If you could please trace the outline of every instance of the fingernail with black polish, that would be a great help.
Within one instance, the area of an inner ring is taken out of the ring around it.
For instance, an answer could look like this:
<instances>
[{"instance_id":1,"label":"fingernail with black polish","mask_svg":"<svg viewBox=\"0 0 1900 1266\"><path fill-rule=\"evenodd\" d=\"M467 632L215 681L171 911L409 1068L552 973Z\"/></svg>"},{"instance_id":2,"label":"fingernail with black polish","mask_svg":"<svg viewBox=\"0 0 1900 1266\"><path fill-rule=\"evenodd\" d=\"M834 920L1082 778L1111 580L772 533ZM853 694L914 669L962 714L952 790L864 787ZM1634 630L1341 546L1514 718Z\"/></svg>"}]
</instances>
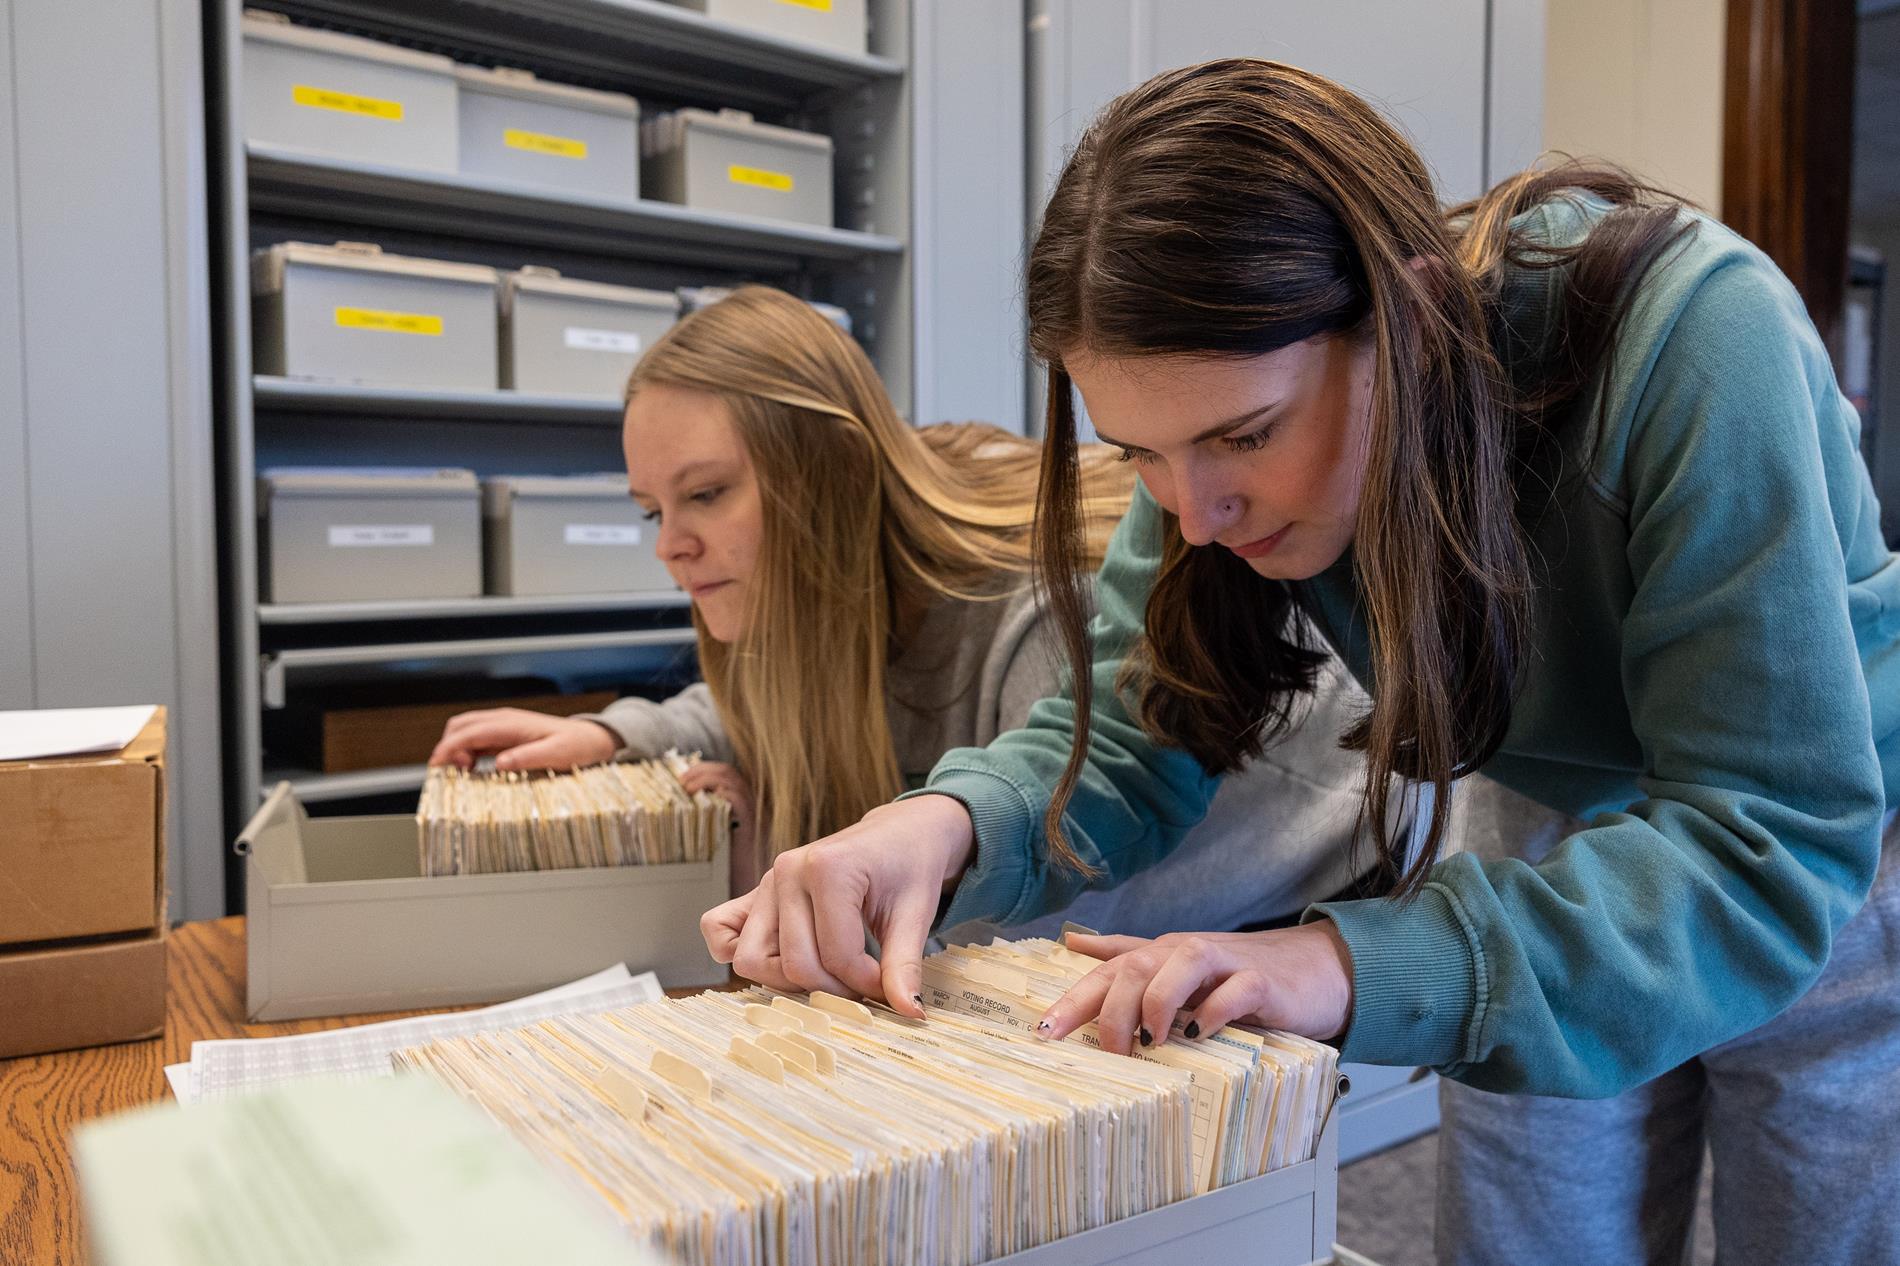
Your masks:
<instances>
[{"instance_id":1,"label":"fingernail with black polish","mask_svg":"<svg viewBox=\"0 0 1900 1266\"><path fill-rule=\"evenodd\" d=\"M1036 1034L1040 1037L1046 1039L1053 1033L1053 1027L1048 1020L1042 1019L1035 1027Z\"/></svg>"},{"instance_id":2,"label":"fingernail with black polish","mask_svg":"<svg viewBox=\"0 0 1900 1266\"><path fill-rule=\"evenodd\" d=\"M1190 1020L1184 1029L1184 1036L1189 1039L1195 1039L1199 1037L1200 1033L1200 1027L1197 1020Z\"/></svg>"},{"instance_id":3,"label":"fingernail with black polish","mask_svg":"<svg viewBox=\"0 0 1900 1266\"><path fill-rule=\"evenodd\" d=\"M1151 1046L1153 1041L1151 1032L1144 1026L1139 1029L1138 1033L1140 1045L1145 1048Z\"/></svg>"}]
</instances>

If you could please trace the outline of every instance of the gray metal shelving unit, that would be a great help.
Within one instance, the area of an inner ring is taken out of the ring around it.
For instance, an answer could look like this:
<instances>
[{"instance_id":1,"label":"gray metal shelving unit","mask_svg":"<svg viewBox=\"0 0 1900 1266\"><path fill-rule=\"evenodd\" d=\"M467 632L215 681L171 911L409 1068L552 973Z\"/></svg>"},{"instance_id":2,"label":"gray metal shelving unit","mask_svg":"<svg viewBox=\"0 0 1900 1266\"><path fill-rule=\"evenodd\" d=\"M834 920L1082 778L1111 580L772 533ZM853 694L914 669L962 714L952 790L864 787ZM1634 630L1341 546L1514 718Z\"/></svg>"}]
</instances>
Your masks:
<instances>
[{"instance_id":1,"label":"gray metal shelving unit","mask_svg":"<svg viewBox=\"0 0 1900 1266\"><path fill-rule=\"evenodd\" d=\"M301 685L480 666L494 672L625 662L631 681L691 643L684 598L664 593L298 605L258 603L255 473L274 463L470 465L482 473L575 473L618 468L619 400L515 393L418 391L291 380L252 373L248 258L254 249L286 240L370 240L398 252L508 267L549 262L568 275L649 287L761 280L843 306L901 409L913 408L911 0L871 0L872 49L850 55L727 24L661 0L253 0L294 20L444 54L468 63L526 67L544 78L633 93L647 107L731 106L833 136L837 227L823 228L700 211L655 201L581 197L506 181L407 170L247 142L242 120L240 2L222 0L210 17L211 175L217 226L220 499L227 839L278 777L288 777L306 802L340 802L416 789L423 773L416 766L328 775L289 767L265 751L263 713L292 701Z\"/></svg>"}]
</instances>

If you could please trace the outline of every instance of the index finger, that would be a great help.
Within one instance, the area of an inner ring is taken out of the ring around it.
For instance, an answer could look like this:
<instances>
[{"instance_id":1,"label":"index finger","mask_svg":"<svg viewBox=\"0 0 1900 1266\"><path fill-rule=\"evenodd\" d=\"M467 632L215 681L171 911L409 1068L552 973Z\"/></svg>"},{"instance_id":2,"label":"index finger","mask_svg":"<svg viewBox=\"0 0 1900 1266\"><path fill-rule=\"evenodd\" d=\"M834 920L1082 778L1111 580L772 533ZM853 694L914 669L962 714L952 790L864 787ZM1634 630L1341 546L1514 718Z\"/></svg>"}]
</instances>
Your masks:
<instances>
[{"instance_id":1,"label":"index finger","mask_svg":"<svg viewBox=\"0 0 1900 1266\"><path fill-rule=\"evenodd\" d=\"M756 890L729 900L703 913L700 920L700 929L713 961L722 964L732 963Z\"/></svg>"}]
</instances>

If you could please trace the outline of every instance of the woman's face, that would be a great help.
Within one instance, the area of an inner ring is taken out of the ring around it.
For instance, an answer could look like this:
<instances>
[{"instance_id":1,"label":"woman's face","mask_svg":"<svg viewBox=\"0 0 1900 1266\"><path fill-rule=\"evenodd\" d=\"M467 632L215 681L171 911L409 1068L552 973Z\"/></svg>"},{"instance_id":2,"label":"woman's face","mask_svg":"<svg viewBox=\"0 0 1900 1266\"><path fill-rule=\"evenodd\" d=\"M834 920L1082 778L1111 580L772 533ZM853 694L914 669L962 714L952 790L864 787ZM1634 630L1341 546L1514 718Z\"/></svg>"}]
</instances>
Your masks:
<instances>
[{"instance_id":1,"label":"woman's face","mask_svg":"<svg viewBox=\"0 0 1900 1266\"><path fill-rule=\"evenodd\" d=\"M1077 353L1063 358L1102 440L1121 449L1159 505L1176 515L1187 543L1231 549L1261 576L1289 581L1313 577L1339 559L1351 541L1365 473L1374 352L1370 339L1317 336L1256 357L1158 356L1105 359Z\"/></svg>"},{"instance_id":2,"label":"woman's face","mask_svg":"<svg viewBox=\"0 0 1900 1266\"><path fill-rule=\"evenodd\" d=\"M677 584L689 594L710 636L723 643L737 641L742 631L763 534L762 501L751 461L726 405L710 393L661 384L641 386L626 410L622 442L632 497L657 525L656 554Z\"/></svg>"}]
</instances>

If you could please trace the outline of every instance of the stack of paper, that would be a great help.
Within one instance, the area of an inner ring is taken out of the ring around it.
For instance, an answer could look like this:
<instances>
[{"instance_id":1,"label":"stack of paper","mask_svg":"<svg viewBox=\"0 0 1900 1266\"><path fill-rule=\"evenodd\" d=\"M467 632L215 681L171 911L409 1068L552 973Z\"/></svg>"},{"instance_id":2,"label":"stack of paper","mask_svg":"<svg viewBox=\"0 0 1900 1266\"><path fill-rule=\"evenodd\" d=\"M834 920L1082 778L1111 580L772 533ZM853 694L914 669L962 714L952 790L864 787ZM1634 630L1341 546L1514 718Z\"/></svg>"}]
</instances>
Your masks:
<instances>
[{"instance_id":1,"label":"stack of paper","mask_svg":"<svg viewBox=\"0 0 1900 1266\"><path fill-rule=\"evenodd\" d=\"M386 1077L392 1073L391 1052L446 1037L518 1027L556 1016L621 1009L660 998L664 993L652 971L633 975L622 962L593 975L534 995L474 1010L426 1015L285 1037L194 1041L189 1063L168 1066L164 1071L178 1101L188 1104L311 1078L351 1080Z\"/></svg>"},{"instance_id":2,"label":"stack of paper","mask_svg":"<svg viewBox=\"0 0 1900 1266\"><path fill-rule=\"evenodd\" d=\"M694 1266L824 1266L913 1261L960 1264L986 1261L1178 1201L1202 1189L1209 1162L1221 1182L1306 1158L1332 1091L1330 1050L1314 1042L1232 1030L1141 1060L1107 1054L1083 1039L1049 1043L980 1012L1007 997L984 982L968 1013L934 1008L925 1022L822 994L719 993L442 1042L395 1054L398 1066L426 1071L481 1105L535 1152L594 1191L634 1234ZM1045 943L966 952L958 961L1003 963L1042 956ZM927 967L936 983L964 989L940 956Z\"/></svg>"},{"instance_id":3,"label":"stack of paper","mask_svg":"<svg viewBox=\"0 0 1900 1266\"><path fill-rule=\"evenodd\" d=\"M687 793L678 777L694 760L670 751L659 760L601 765L554 775L466 771L448 765L430 768L417 812L422 876L429 876L707 861L729 839L732 806L707 792Z\"/></svg>"}]
</instances>

